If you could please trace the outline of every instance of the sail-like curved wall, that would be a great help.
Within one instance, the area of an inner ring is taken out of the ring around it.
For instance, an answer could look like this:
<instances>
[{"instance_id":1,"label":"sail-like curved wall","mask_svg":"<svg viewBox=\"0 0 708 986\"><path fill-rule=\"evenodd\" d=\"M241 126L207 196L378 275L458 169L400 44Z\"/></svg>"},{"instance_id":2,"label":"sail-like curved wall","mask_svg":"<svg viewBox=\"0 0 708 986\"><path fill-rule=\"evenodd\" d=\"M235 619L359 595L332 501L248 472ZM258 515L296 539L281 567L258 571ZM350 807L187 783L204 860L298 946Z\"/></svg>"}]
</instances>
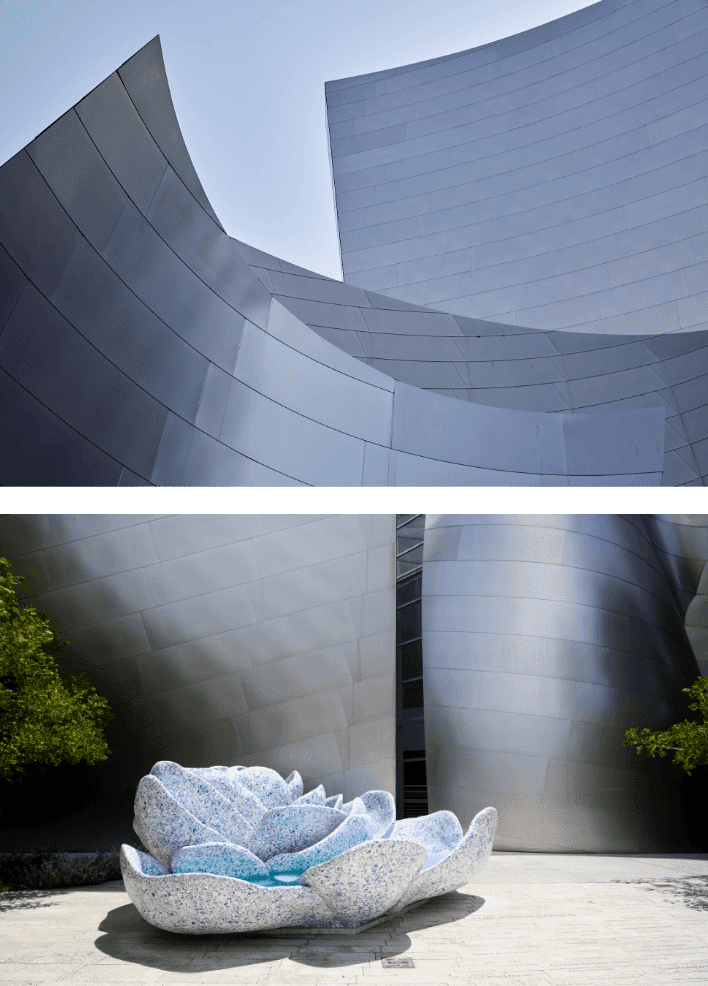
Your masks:
<instances>
[{"instance_id":1,"label":"sail-like curved wall","mask_svg":"<svg viewBox=\"0 0 708 986\"><path fill-rule=\"evenodd\" d=\"M345 281L456 314L548 329L640 335L707 327L708 237L708 92L707 88L708 9L702 0L603 0L538 28L477 48L420 63L327 83L330 137Z\"/></svg>"},{"instance_id":2,"label":"sail-like curved wall","mask_svg":"<svg viewBox=\"0 0 708 986\"><path fill-rule=\"evenodd\" d=\"M708 291L708 9L702 0L604 0L548 24L470 51L326 84L329 131L345 282L451 314L428 332L421 327L403 337L398 329L358 325L357 339L308 303L296 309L336 333L350 352L362 352L370 364L406 382L488 405L548 411L599 411L664 405L667 417L663 485L703 484L708 473Z\"/></svg>"},{"instance_id":3,"label":"sail-like curved wall","mask_svg":"<svg viewBox=\"0 0 708 986\"><path fill-rule=\"evenodd\" d=\"M0 516L0 554L12 558L13 572L25 577L22 597L51 618L58 633L72 644L59 658L63 673L86 673L94 687L110 701L116 716L106 731L112 757L93 771L91 806L65 822L65 829L34 830L18 837L37 845L45 838L65 841L63 848L83 848L76 842L126 837L136 783L158 759L171 759L188 766L215 764L267 765L287 775L296 768L310 787L321 783L348 799L368 789L395 790L395 524L394 516L174 516Z\"/></svg>"},{"instance_id":4,"label":"sail-like curved wall","mask_svg":"<svg viewBox=\"0 0 708 986\"><path fill-rule=\"evenodd\" d=\"M529 411L560 412L567 423L572 415L646 408L665 410L661 485L703 485L708 474L708 413L706 406L708 355L708 332L702 331L630 338L620 335L541 330L424 310L348 284L346 294L308 272L293 271L276 258L241 244L242 253L278 301L324 338L373 368L413 387L479 405ZM601 447L610 440L614 419L595 418ZM586 476L581 485L609 482Z\"/></svg>"},{"instance_id":5,"label":"sail-like curved wall","mask_svg":"<svg viewBox=\"0 0 708 986\"><path fill-rule=\"evenodd\" d=\"M680 425L666 427L666 417L679 403L668 368L668 386L649 400L603 407L611 416L566 400L565 408L525 407L514 398L460 400L423 379L412 386L375 358L346 353L284 305L217 221L190 162L172 107L158 39L154 40L0 169L0 263L3 288L0 312L0 482L6 485L586 485L702 483L701 409L675 415ZM440 345L437 315L300 270L278 259L277 273L307 280L320 299L343 311L356 291L355 305L385 334L389 327L411 339L431 331ZM475 320L452 321L448 326L459 338L449 353L481 333ZM511 369L508 391L523 390L529 363L522 355ZM491 325L485 332L506 337L506 327Z\"/></svg>"},{"instance_id":6,"label":"sail-like curved wall","mask_svg":"<svg viewBox=\"0 0 708 986\"><path fill-rule=\"evenodd\" d=\"M680 690L694 682L699 669L684 627L686 610L696 592L702 567L695 555L706 556L705 519L602 516L489 516L427 516L423 571L423 650L426 739L430 811L449 807L465 821L482 805L495 804L500 812L499 848L550 851L657 851L669 830L678 843L685 834L676 805L682 801L682 776L668 761L653 761L650 771L634 749L621 747L626 729L635 726L662 729L687 717L686 700Z\"/></svg>"}]
</instances>

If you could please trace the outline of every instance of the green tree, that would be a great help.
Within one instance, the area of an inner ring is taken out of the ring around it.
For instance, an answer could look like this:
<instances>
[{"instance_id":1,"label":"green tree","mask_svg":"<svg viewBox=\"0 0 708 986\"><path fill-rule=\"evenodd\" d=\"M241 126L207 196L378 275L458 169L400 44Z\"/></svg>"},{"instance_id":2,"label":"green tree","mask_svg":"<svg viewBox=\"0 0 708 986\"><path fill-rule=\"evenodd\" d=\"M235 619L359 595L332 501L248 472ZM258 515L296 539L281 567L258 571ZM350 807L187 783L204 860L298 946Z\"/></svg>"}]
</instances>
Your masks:
<instances>
[{"instance_id":1,"label":"green tree","mask_svg":"<svg viewBox=\"0 0 708 986\"><path fill-rule=\"evenodd\" d=\"M107 700L98 695L84 675L61 675L52 656L68 643L57 638L49 622L31 606L19 604L15 588L24 580L11 574L8 560L0 557L0 778L10 781L20 779L34 765L78 764L81 760L91 765L108 758L110 751L103 735L103 726L114 717Z\"/></svg>"},{"instance_id":2,"label":"green tree","mask_svg":"<svg viewBox=\"0 0 708 986\"><path fill-rule=\"evenodd\" d=\"M674 724L664 732L653 732L647 728L640 730L634 728L627 731L623 746L637 746L637 755L645 748L647 755L665 757L669 751L676 751L672 763L683 768L690 777L695 766L708 765L708 678L699 676L692 686L682 690L696 700L687 707L694 711L700 711L704 723L688 720Z\"/></svg>"}]
</instances>

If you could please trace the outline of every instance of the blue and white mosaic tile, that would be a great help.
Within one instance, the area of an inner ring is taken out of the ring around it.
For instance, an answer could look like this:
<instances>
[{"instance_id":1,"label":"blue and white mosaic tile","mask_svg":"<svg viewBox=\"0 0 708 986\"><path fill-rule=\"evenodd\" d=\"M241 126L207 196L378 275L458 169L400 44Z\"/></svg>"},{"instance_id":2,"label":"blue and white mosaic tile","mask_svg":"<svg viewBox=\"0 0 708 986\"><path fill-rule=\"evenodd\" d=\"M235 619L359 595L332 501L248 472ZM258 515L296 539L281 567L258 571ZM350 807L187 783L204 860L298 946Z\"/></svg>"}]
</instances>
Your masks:
<instances>
[{"instance_id":1,"label":"blue and white mosaic tile","mask_svg":"<svg viewBox=\"0 0 708 986\"><path fill-rule=\"evenodd\" d=\"M314 804L325 805L326 799L326 794L323 786L319 784L319 786L296 800L293 804Z\"/></svg>"},{"instance_id":2,"label":"blue and white mosaic tile","mask_svg":"<svg viewBox=\"0 0 708 986\"><path fill-rule=\"evenodd\" d=\"M241 768L234 779L254 793L267 809L288 805L292 803L294 790L290 786L277 772L269 768L261 767L252 767L248 768Z\"/></svg>"},{"instance_id":3,"label":"blue and white mosaic tile","mask_svg":"<svg viewBox=\"0 0 708 986\"><path fill-rule=\"evenodd\" d=\"M321 805L300 804L280 807L267 811L255 828L248 847L256 856L265 861L278 854L296 852L308 848L328 835L342 823L346 817L341 811Z\"/></svg>"},{"instance_id":4,"label":"blue and white mosaic tile","mask_svg":"<svg viewBox=\"0 0 708 986\"><path fill-rule=\"evenodd\" d=\"M367 810L363 801L360 797L356 797L349 802L343 804L340 809L345 815L356 814L367 814Z\"/></svg>"},{"instance_id":5,"label":"blue and white mosaic tile","mask_svg":"<svg viewBox=\"0 0 708 986\"><path fill-rule=\"evenodd\" d=\"M151 854L163 864L168 866L174 850L185 846L208 842L226 841L220 832L202 823L176 800L165 788L159 779L151 774L141 778L137 790L134 808L139 827L141 840Z\"/></svg>"},{"instance_id":6,"label":"blue and white mosaic tile","mask_svg":"<svg viewBox=\"0 0 708 986\"><path fill-rule=\"evenodd\" d=\"M176 850L171 859L170 870L174 873L200 872L232 877L249 881L263 881L268 879L269 869L260 859L243 847L221 843L206 843L201 845L187 846Z\"/></svg>"},{"instance_id":7,"label":"blue and white mosaic tile","mask_svg":"<svg viewBox=\"0 0 708 986\"><path fill-rule=\"evenodd\" d=\"M121 867L126 890L139 913L150 924L163 930L187 934L238 932L287 927L311 927L336 926L336 919L324 901L313 891L300 885L270 888L234 878L205 873L182 873L154 876L143 872L137 850L125 845L121 848Z\"/></svg>"},{"instance_id":8,"label":"blue and white mosaic tile","mask_svg":"<svg viewBox=\"0 0 708 986\"><path fill-rule=\"evenodd\" d=\"M413 902L449 892L469 882L473 873L481 868L490 856L498 821L498 812L492 807L488 807L479 812L472 821L467 833L457 847L448 851L431 866L425 868L411 884L396 905L396 910Z\"/></svg>"},{"instance_id":9,"label":"blue and white mosaic tile","mask_svg":"<svg viewBox=\"0 0 708 986\"><path fill-rule=\"evenodd\" d=\"M315 890L331 909L338 919L355 923L363 923L383 914L395 905L415 875L420 871L426 856L425 848L415 843L394 841L364 842L329 861L309 869L302 879L303 884Z\"/></svg>"},{"instance_id":10,"label":"blue and white mosaic tile","mask_svg":"<svg viewBox=\"0 0 708 986\"><path fill-rule=\"evenodd\" d=\"M150 774L160 780L169 793L185 808L200 821L214 829L222 835L221 841L227 841L236 844L246 844L254 828L225 796L207 781L204 774L199 775L171 761L160 761L152 769Z\"/></svg>"},{"instance_id":11,"label":"blue and white mosaic tile","mask_svg":"<svg viewBox=\"0 0 708 986\"><path fill-rule=\"evenodd\" d=\"M354 929L399 911L405 906L452 890L466 883L490 855L497 823L497 810L488 807L477 815L465 836L454 814L444 810L425 817L395 821L395 801L387 791L370 791L343 805L341 794L329 798L321 785L304 795L301 776L295 771L285 780L267 767L188 768L163 760L139 783L135 801L134 828L149 854L123 845L120 858L126 889L140 914L155 927L187 934L284 928Z\"/></svg>"},{"instance_id":12,"label":"blue and white mosaic tile","mask_svg":"<svg viewBox=\"0 0 708 986\"><path fill-rule=\"evenodd\" d=\"M166 866L149 854L142 852L138 850L134 850L137 854L142 872L147 875L154 876L162 875L170 873L170 868Z\"/></svg>"},{"instance_id":13,"label":"blue and white mosaic tile","mask_svg":"<svg viewBox=\"0 0 708 986\"><path fill-rule=\"evenodd\" d=\"M293 771L285 781L291 796L291 804L303 795L303 783L302 778L298 771Z\"/></svg>"},{"instance_id":14,"label":"blue and white mosaic tile","mask_svg":"<svg viewBox=\"0 0 708 986\"><path fill-rule=\"evenodd\" d=\"M386 791L369 791L361 796L367 816L372 820L374 828L372 839L378 839L385 833L396 820L396 814L395 801L392 795Z\"/></svg>"},{"instance_id":15,"label":"blue and white mosaic tile","mask_svg":"<svg viewBox=\"0 0 708 986\"><path fill-rule=\"evenodd\" d=\"M463 831L458 819L452 812L444 810L426 816L422 816L396 821L386 838L417 842L422 845L431 853L450 852L462 843Z\"/></svg>"},{"instance_id":16,"label":"blue and white mosaic tile","mask_svg":"<svg viewBox=\"0 0 708 986\"><path fill-rule=\"evenodd\" d=\"M268 869L272 874L296 874L300 876L311 867L327 861L347 850L371 838L374 826L367 816L355 815L346 818L332 833L308 848L297 852L288 852L275 856L268 860Z\"/></svg>"},{"instance_id":17,"label":"blue and white mosaic tile","mask_svg":"<svg viewBox=\"0 0 708 986\"><path fill-rule=\"evenodd\" d=\"M227 773L222 772L219 767L213 774L206 770L199 770L192 768L191 772L203 778L220 793L229 800L233 808L248 821L250 825L255 825L267 809L255 794L248 788L239 783Z\"/></svg>"}]
</instances>

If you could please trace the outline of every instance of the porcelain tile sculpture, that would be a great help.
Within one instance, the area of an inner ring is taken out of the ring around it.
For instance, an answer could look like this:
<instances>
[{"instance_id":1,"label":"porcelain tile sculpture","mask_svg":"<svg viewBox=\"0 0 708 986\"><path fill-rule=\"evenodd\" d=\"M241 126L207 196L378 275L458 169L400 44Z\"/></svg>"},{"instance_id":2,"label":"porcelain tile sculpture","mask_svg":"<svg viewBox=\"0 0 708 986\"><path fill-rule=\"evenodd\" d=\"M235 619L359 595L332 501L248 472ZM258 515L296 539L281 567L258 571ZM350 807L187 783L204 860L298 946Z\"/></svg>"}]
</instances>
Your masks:
<instances>
[{"instance_id":1,"label":"porcelain tile sculpture","mask_svg":"<svg viewBox=\"0 0 708 986\"><path fill-rule=\"evenodd\" d=\"M396 822L394 798L386 791L370 791L343 805L341 794L328 798L321 785L303 796L302 777L295 771L286 779L265 767L184 768L174 762L160 761L140 782L136 793L134 827L149 854L123 844L120 863L128 895L145 920L163 930L189 934L292 928L356 930L403 908L463 886L490 856L497 823L497 810L489 807L478 813L465 836L456 817L448 811Z\"/></svg>"}]
</instances>

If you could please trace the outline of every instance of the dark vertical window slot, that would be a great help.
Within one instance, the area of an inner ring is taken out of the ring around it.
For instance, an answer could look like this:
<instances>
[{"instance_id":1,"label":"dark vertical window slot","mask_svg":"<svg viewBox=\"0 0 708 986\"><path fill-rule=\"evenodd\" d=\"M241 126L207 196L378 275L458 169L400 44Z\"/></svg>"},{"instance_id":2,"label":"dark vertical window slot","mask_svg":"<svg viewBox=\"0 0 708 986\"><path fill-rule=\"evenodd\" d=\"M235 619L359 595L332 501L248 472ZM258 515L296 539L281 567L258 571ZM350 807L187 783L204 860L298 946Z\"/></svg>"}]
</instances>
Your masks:
<instances>
[{"instance_id":1,"label":"dark vertical window slot","mask_svg":"<svg viewBox=\"0 0 708 986\"><path fill-rule=\"evenodd\" d=\"M428 812L426 763L424 729L421 603L422 587L422 573L425 515L397 515L397 533L396 694L397 750L396 799L399 818L415 817Z\"/></svg>"}]
</instances>

